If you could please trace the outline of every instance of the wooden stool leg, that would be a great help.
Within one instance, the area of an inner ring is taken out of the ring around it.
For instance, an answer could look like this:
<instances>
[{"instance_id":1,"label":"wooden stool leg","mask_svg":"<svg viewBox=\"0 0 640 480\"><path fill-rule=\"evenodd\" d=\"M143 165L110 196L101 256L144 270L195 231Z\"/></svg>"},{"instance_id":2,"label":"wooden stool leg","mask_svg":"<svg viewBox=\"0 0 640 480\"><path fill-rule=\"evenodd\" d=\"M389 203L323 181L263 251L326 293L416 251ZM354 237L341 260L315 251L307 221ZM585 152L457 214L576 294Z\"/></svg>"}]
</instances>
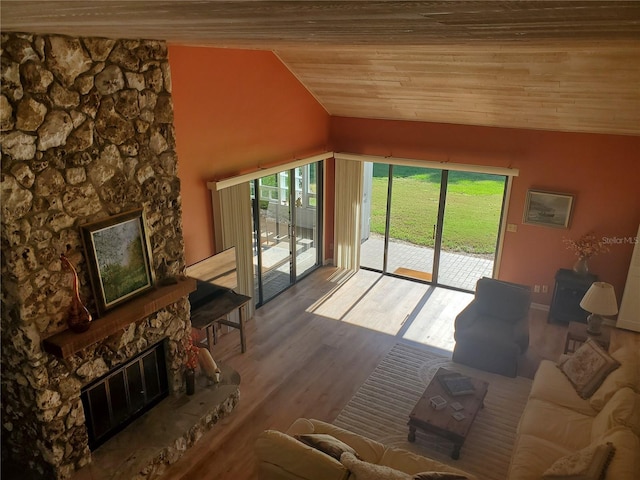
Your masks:
<instances>
[{"instance_id":1,"label":"wooden stool leg","mask_svg":"<svg viewBox=\"0 0 640 480\"><path fill-rule=\"evenodd\" d=\"M455 460L458 460L460 456L460 451L462 447L462 445L460 444L454 444L453 452L452 453L451 458Z\"/></svg>"},{"instance_id":2,"label":"wooden stool leg","mask_svg":"<svg viewBox=\"0 0 640 480\"><path fill-rule=\"evenodd\" d=\"M216 342L215 333L215 325L213 322L212 324L206 327L207 343L208 348L211 354L212 353L213 355L213 353L212 349Z\"/></svg>"},{"instance_id":3,"label":"wooden stool leg","mask_svg":"<svg viewBox=\"0 0 640 480\"><path fill-rule=\"evenodd\" d=\"M244 325L245 308L244 306L239 309L239 328L240 332L241 348L241 352L244 353L246 352L246 340L245 336Z\"/></svg>"},{"instance_id":4,"label":"wooden stool leg","mask_svg":"<svg viewBox=\"0 0 640 480\"><path fill-rule=\"evenodd\" d=\"M416 438L416 428L412 425L410 425L409 428L408 441L412 443L415 442Z\"/></svg>"}]
</instances>

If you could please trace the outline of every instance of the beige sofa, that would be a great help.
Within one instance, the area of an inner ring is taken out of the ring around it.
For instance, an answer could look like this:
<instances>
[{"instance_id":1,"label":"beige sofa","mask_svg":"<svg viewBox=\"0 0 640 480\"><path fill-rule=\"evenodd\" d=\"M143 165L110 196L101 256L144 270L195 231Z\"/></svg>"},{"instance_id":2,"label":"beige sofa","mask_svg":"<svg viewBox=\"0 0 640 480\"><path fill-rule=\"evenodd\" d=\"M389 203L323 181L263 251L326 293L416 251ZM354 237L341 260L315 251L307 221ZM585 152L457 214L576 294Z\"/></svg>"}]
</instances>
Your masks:
<instances>
[{"instance_id":1,"label":"beige sofa","mask_svg":"<svg viewBox=\"0 0 640 480\"><path fill-rule=\"evenodd\" d=\"M587 399L581 398L555 362L544 360L541 364L535 376L529 398L519 424L518 433L510 465L509 479L518 480L540 479L545 471L558 459L596 443L612 442L616 450L607 469L606 480L635 480L640 478L640 361L638 352L624 346L610 355L622 365L608 375L600 387Z\"/></svg>"},{"instance_id":2,"label":"beige sofa","mask_svg":"<svg viewBox=\"0 0 640 480\"><path fill-rule=\"evenodd\" d=\"M362 460L375 464L390 467L412 475L421 472L432 471L458 473L472 480L476 477L431 459L398 448L386 447L380 443L319 420L297 419L285 433L273 430L264 431L256 441L255 448L259 463L260 480L288 479L325 480L339 480L354 479L349 470L334 458L295 439L292 435L313 434L328 434L343 442L355 450Z\"/></svg>"}]
</instances>

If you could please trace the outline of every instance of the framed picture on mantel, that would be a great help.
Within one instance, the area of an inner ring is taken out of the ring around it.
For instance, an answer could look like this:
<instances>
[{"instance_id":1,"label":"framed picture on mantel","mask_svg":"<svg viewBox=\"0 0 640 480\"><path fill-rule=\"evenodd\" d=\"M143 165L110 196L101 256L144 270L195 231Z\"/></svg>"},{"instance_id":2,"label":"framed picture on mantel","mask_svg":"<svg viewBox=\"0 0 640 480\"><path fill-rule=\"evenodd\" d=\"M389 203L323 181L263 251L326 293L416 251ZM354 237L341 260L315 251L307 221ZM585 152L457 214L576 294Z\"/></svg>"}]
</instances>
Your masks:
<instances>
[{"instance_id":1,"label":"framed picture on mantel","mask_svg":"<svg viewBox=\"0 0 640 480\"><path fill-rule=\"evenodd\" d=\"M93 290L99 315L103 314L118 305L152 288L154 284L154 275L151 262L151 253L146 229L143 209L137 209L101 220L81 227L81 234L85 250Z\"/></svg>"},{"instance_id":2,"label":"framed picture on mantel","mask_svg":"<svg viewBox=\"0 0 640 480\"><path fill-rule=\"evenodd\" d=\"M558 228L568 228L571 216L574 199L574 196L570 194L556 193L530 189L527 193L526 201L524 210L523 223Z\"/></svg>"}]
</instances>

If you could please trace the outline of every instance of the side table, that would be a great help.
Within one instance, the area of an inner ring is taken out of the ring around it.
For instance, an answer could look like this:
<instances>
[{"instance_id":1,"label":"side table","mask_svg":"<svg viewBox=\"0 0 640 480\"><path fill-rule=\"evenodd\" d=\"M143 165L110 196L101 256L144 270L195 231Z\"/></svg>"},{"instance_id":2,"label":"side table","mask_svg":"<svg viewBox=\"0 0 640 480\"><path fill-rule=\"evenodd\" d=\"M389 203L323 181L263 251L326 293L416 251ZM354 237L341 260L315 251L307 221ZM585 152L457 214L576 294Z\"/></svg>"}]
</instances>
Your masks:
<instances>
[{"instance_id":1,"label":"side table","mask_svg":"<svg viewBox=\"0 0 640 480\"><path fill-rule=\"evenodd\" d=\"M564 351L565 354L574 352L589 338L593 339L607 351L609 347L611 331L611 327L603 325L601 331L601 335L591 335L587 333L587 324L576 322L570 322L568 328L566 336Z\"/></svg>"},{"instance_id":2,"label":"side table","mask_svg":"<svg viewBox=\"0 0 640 480\"><path fill-rule=\"evenodd\" d=\"M235 293L231 290L227 290L221 295L215 296L212 300L200 307L192 311L191 318L192 327L206 331L208 349L212 353L213 346L217 343L217 336L214 323L222 324L240 330L240 344L242 353L246 353L245 322L245 308L251 297ZM228 321L227 317L230 313L237 310L239 313L239 322Z\"/></svg>"},{"instance_id":3,"label":"side table","mask_svg":"<svg viewBox=\"0 0 640 480\"><path fill-rule=\"evenodd\" d=\"M555 285L548 318L549 322L554 322L564 324L574 321L580 321L586 323L588 312L582 309L579 304L592 283L598 280L598 276L591 274L582 275L568 269L561 269L556 273L555 280Z\"/></svg>"}]
</instances>

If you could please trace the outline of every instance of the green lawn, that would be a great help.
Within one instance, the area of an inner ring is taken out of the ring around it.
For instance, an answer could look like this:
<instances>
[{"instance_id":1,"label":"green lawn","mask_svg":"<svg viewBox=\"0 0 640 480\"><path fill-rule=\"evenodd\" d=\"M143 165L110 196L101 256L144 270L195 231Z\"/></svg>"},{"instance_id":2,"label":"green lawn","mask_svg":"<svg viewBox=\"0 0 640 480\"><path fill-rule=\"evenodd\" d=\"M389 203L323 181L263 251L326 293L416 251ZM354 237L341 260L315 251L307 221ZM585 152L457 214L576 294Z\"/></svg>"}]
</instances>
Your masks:
<instances>
[{"instance_id":1,"label":"green lawn","mask_svg":"<svg viewBox=\"0 0 640 480\"><path fill-rule=\"evenodd\" d=\"M504 182L502 177L462 172L450 172L443 232L443 250L473 253L493 253L495 249L503 195ZM429 170L410 167L394 167L394 177L390 237L419 245L433 247L433 226L436 222L440 187L440 172L436 170ZM388 170L374 167L372 194L371 228L374 233L384 234Z\"/></svg>"}]
</instances>

